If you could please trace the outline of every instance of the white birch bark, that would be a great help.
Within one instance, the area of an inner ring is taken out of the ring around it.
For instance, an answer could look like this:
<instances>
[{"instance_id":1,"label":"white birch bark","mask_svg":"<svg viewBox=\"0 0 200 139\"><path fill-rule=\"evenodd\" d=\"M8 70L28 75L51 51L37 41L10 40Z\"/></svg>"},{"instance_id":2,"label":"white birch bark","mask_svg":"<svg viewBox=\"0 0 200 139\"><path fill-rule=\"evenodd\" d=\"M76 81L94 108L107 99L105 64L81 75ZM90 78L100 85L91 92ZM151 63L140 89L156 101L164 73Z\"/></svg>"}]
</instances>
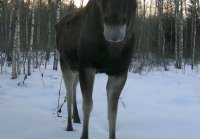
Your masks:
<instances>
[{"instance_id":1,"label":"white birch bark","mask_svg":"<svg viewBox=\"0 0 200 139\"><path fill-rule=\"evenodd\" d=\"M6 37L3 38L4 35L2 34L4 34L3 31L4 33L3 28L4 28L3 21L2 15L3 17L2 12L3 14L3 2L4 1L0 0L0 36L2 36L2 38L0 38L0 41L2 41L2 43L6 40L4 38ZM0 59L1 61L1 57Z\"/></svg>"},{"instance_id":2,"label":"white birch bark","mask_svg":"<svg viewBox=\"0 0 200 139\"><path fill-rule=\"evenodd\" d=\"M32 6L31 21L31 28L30 37L30 41L29 46L30 44L28 51L28 55L27 56L28 60L28 64L27 71L28 69L27 74L30 75L31 75L31 60L32 52L33 42L34 32L35 26L34 28L35 24L35 0L32 1Z\"/></svg>"},{"instance_id":3,"label":"white birch bark","mask_svg":"<svg viewBox=\"0 0 200 139\"><path fill-rule=\"evenodd\" d=\"M145 20L145 12L146 8L145 3L146 0L143 0L143 6L142 8L142 3L140 3L141 5L142 15L140 27L140 34L138 42L138 48L137 53L140 54L140 51L142 50L140 50L142 46L142 39L144 39L144 33L143 35L144 30L143 32L144 29L143 28Z\"/></svg>"},{"instance_id":4,"label":"white birch bark","mask_svg":"<svg viewBox=\"0 0 200 139\"><path fill-rule=\"evenodd\" d=\"M81 0L80 3L80 7L83 7L84 1L85 0Z\"/></svg>"},{"instance_id":5,"label":"white birch bark","mask_svg":"<svg viewBox=\"0 0 200 139\"><path fill-rule=\"evenodd\" d=\"M175 0L175 53L176 67L178 67L178 19L179 5L179 0Z\"/></svg>"},{"instance_id":6,"label":"white birch bark","mask_svg":"<svg viewBox=\"0 0 200 139\"><path fill-rule=\"evenodd\" d=\"M178 15L179 19L179 53L178 68L182 69L180 68L182 68L183 56L183 0L180 0L180 6L179 17Z\"/></svg>"},{"instance_id":7,"label":"white birch bark","mask_svg":"<svg viewBox=\"0 0 200 139\"><path fill-rule=\"evenodd\" d=\"M10 21L9 19L10 23L9 21L9 27L8 40L8 46L11 47L11 43L12 39L11 41L12 37L12 28L13 16L14 8L12 8L10 15Z\"/></svg>"},{"instance_id":8,"label":"white birch bark","mask_svg":"<svg viewBox=\"0 0 200 139\"><path fill-rule=\"evenodd\" d=\"M197 25L196 27L197 21L196 19L197 15L197 7L196 6L197 2L198 1L194 0L194 4L192 8L192 12L193 10L192 15L192 30L193 28L192 33L192 40L191 38L192 46L192 69L194 69L195 64L195 60L196 46L196 39Z\"/></svg>"},{"instance_id":9,"label":"white birch bark","mask_svg":"<svg viewBox=\"0 0 200 139\"><path fill-rule=\"evenodd\" d=\"M37 26L37 47L40 47L40 36L41 26L40 28L41 22L41 15L38 15ZM35 68L38 68L39 66L39 53L38 49L36 49L35 54ZM42 1L43 0L39 0L38 5L36 6L41 7ZM41 12L39 9L39 14Z\"/></svg>"},{"instance_id":10,"label":"white birch bark","mask_svg":"<svg viewBox=\"0 0 200 139\"><path fill-rule=\"evenodd\" d=\"M2 12L3 0L0 0L0 19L2 16Z\"/></svg>"},{"instance_id":11,"label":"white birch bark","mask_svg":"<svg viewBox=\"0 0 200 139\"><path fill-rule=\"evenodd\" d=\"M49 47L50 48L52 36L51 35L51 14L50 10L51 2L53 1L49 0L48 1L48 41L47 48L45 52L45 68L46 70L48 59L49 61L49 52L50 54L49 49L50 51Z\"/></svg>"},{"instance_id":12,"label":"white birch bark","mask_svg":"<svg viewBox=\"0 0 200 139\"><path fill-rule=\"evenodd\" d=\"M197 17L200 21L200 1L198 0L196 0L198 11L197 12L197 16L199 17Z\"/></svg>"},{"instance_id":13,"label":"white birch bark","mask_svg":"<svg viewBox=\"0 0 200 139\"><path fill-rule=\"evenodd\" d=\"M165 59L165 37L163 25L163 12L164 4L163 0L159 0L157 4L159 5L157 6L158 8L159 23L158 28L159 29L158 32L159 30L158 35L158 47L160 47L159 50L161 47L162 51L162 62L164 66L165 69L167 70Z\"/></svg>"},{"instance_id":14,"label":"white birch bark","mask_svg":"<svg viewBox=\"0 0 200 139\"><path fill-rule=\"evenodd\" d=\"M20 53L20 0L17 0L16 3L17 4L16 7L16 22L15 29L14 40L13 47L12 62L12 79L16 79L18 74L22 73L20 71L19 59Z\"/></svg>"},{"instance_id":15,"label":"white birch bark","mask_svg":"<svg viewBox=\"0 0 200 139\"><path fill-rule=\"evenodd\" d=\"M24 56L25 56L23 63L23 73L26 74L26 69L28 69L28 65L26 68L26 62L28 55L28 50L29 52L28 48L29 50L28 46L29 48L29 24L28 26L29 13L28 14L26 17L26 24L25 29L26 29L25 33L26 43L26 48L27 48Z\"/></svg>"},{"instance_id":16,"label":"white birch bark","mask_svg":"<svg viewBox=\"0 0 200 139\"><path fill-rule=\"evenodd\" d=\"M186 24L185 28L184 37L185 35L184 41L186 47L188 40L188 27L187 26L188 22L189 21L185 20L185 26ZM185 16L189 15L187 13L187 0L184 0L184 12ZM183 64L184 66L183 65L184 71L185 73L186 59L185 57Z\"/></svg>"},{"instance_id":17,"label":"white birch bark","mask_svg":"<svg viewBox=\"0 0 200 139\"><path fill-rule=\"evenodd\" d=\"M53 70L57 70L58 68L58 62L59 56L57 50L58 49L54 49L54 57ZM58 23L60 18L61 12L61 0L57 0L57 4L56 15L56 22Z\"/></svg>"}]
</instances>

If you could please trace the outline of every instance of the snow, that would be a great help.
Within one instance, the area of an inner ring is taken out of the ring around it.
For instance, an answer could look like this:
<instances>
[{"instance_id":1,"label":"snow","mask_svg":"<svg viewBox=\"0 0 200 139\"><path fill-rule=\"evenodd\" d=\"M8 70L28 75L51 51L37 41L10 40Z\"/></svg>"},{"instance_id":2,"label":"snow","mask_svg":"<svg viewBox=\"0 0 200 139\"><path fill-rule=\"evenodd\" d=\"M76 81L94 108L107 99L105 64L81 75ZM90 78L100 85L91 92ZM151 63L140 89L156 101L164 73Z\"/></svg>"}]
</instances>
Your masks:
<instances>
[{"instance_id":1,"label":"snow","mask_svg":"<svg viewBox=\"0 0 200 139\"><path fill-rule=\"evenodd\" d=\"M117 139L200 139L200 131L200 74L190 70L186 69L185 73L181 70L170 69L172 70L166 72L162 71L152 71L145 75L129 73L128 79L120 98L118 112L117 128L116 129ZM26 80L24 85L16 85L24 78L21 74L17 80L11 80L10 72L4 72L0 77L0 139L79 139L81 134L82 124L73 124L75 131L71 132L65 131L67 117L66 105L64 105L61 118L56 117L56 111L58 95L61 79L61 71L54 71L49 68L46 70L42 68L39 70L35 70L30 77ZM90 139L103 139L108 138L108 131L106 94L105 85L106 87L107 76L103 74L97 74L96 76L93 96L94 104L90 119L90 124L89 135ZM77 99L79 112L82 121L82 112L81 108L82 104L80 89L78 87ZM62 84L61 93L61 103L63 102L65 95L65 89L64 84ZM45 73L42 79L41 73Z\"/></svg>"}]
</instances>

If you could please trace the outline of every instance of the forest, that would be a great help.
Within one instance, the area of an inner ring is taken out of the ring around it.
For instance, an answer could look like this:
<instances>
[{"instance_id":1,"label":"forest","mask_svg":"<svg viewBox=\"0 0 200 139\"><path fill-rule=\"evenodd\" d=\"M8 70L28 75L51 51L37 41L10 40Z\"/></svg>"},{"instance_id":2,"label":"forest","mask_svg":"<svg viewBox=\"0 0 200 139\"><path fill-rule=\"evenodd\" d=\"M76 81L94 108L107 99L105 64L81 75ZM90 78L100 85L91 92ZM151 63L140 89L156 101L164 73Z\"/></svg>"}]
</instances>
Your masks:
<instances>
[{"instance_id":1,"label":"forest","mask_svg":"<svg viewBox=\"0 0 200 139\"><path fill-rule=\"evenodd\" d=\"M191 69L198 69L198 65L200 61L200 4L199 0L137 0L137 15L135 21L135 32L136 40L134 46L134 55L130 67L130 71L140 73L143 71L148 71L154 68L161 68L165 70L169 70L169 66L173 66L179 69L184 69L186 65L191 66ZM66 14L82 8L84 0L80 0L80 5L77 6L73 0L0 0L0 73L3 73L3 67L7 66L12 68L12 79L16 79L20 74L31 75L32 69L38 68L42 65L46 66L51 56L54 59L52 69L57 70L58 66L59 56L56 50L55 37L55 24Z\"/></svg>"}]
</instances>

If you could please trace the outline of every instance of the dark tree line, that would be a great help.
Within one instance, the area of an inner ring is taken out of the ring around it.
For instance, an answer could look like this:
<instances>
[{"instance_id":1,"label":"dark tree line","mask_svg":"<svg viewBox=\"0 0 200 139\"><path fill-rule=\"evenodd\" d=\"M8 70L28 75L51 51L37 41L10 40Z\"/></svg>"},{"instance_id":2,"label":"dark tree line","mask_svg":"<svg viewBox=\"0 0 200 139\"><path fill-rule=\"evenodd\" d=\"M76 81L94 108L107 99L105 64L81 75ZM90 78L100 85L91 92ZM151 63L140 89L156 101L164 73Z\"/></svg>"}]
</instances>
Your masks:
<instances>
[{"instance_id":1,"label":"dark tree line","mask_svg":"<svg viewBox=\"0 0 200 139\"><path fill-rule=\"evenodd\" d=\"M135 30L136 38L135 57L133 60L133 65L131 66L136 72L140 72L141 70L150 69L154 67L162 67L166 70L168 70L168 65L172 64L179 69L183 69L187 65L191 65L191 68L198 67L199 62L200 58L200 13L199 0L142 0L138 1L137 20L136 18Z\"/></svg>"},{"instance_id":2,"label":"dark tree line","mask_svg":"<svg viewBox=\"0 0 200 139\"><path fill-rule=\"evenodd\" d=\"M145 70L149 70L156 67L161 67L167 70L169 65L173 64L176 68L183 69L185 65L191 65L192 70L198 65L200 60L200 13L199 0L138 0L138 4L137 15L135 23L135 34L136 38L133 62L129 69L138 72ZM1 73L3 65L12 66L13 73L12 74L12 78L17 78L18 74L22 73L30 75L33 68L38 68L42 64L46 65L52 53L54 57L54 65L53 67L56 71L57 67L58 55L55 50L55 33L54 26L59 19L67 13L68 13L78 9L74 4L73 0L0 0L0 59ZM81 0L79 4L83 4L83 0Z\"/></svg>"}]
</instances>

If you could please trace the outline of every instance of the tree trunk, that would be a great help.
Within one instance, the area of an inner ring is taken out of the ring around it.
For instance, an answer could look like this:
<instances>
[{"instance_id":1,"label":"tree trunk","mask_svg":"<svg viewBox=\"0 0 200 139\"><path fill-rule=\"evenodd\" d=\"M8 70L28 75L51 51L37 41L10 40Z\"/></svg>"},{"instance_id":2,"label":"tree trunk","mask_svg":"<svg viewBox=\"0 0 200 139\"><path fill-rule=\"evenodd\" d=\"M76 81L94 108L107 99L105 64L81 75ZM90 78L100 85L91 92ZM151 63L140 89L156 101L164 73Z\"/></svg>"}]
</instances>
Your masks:
<instances>
[{"instance_id":1,"label":"tree trunk","mask_svg":"<svg viewBox=\"0 0 200 139\"><path fill-rule=\"evenodd\" d=\"M20 74L20 69L21 71L19 63L20 49L20 4L21 6L20 2L21 4L20 0L17 0L16 3L16 22L15 29L14 40L12 60L12 79L16 79L18 74Z\"/></svg>"},{"instance_id":2,"label":"tree trunk","mask_svg":"<svg viewBox=\"0 0 200 139\"><path fill-rule=\"evenodd\" d=\"M3 38L5 38L3 34L5 34L3 32L3 28L5 28L3 24L3 17L2 19L3 13L3 2L4 1L0 0L0 39L1 43L3 43L4 43L5 39ZM0 44L2 45L4 44L2 44ZM1 57L0 60L1 61ZM1 63L2 62L0 62L0 63Z\"/></svg>"},{"instance_id":3,"label":"tree trunk","mask_svg":"<svg viewBox=\"0 0 200 139\"><path fill-rule=\"evenodd\" d=\"M35 22L35 0L33 0L32 2L32 6L31 21L31 25L30 40L30 44L28 45L30 45L28 49L28 56L27 54L28 60L28 68L27 66L28 73L27 71L28 75L31 75L31 58L32 54L33 40L34 36Z\"/></svg>"},{"instance_id":4,"label":"tree trunk","mask_svg":"<svg viewBox=\"0 0 200 139\"><path fill-rule=\"evenodd\" d=\"M179 19L179 58L178 62L179 64L178 63L179 66L177 67L181 69L182 68L183 56L183 2L184 1L180 0L180 4Z\"/></svg>"},{"instance_id":5,"label":"tree trunk","mask_svg":"<svg viewBox=\"0 0 200 139\"><path fill-rule=\"evenodd\" d=\"M167 70L165 57L165 37L163 25L163 5L164 7L163 2L163 0L159 0L158 3L158 7L157 5L158 9L158 13L159 23L158 27L159 25L158 30L158 47L161 48L162 48L162 60L165 70Z\"/></svg>"},{"instance_id":6,"label":"tree trunk","mask_svg":"<svg viewBox=\"0 0 200 139\"><path fill-rule=\"evenodd\" d=\"M175 56L176 64L176 68L179 68L178 57L179 59L178 50L178 39L179 41L178 32L178 20L179 16L178 18L179 14L178 11L179 13L179 0L175 0Z\"/></svg>"},{"instance_id":7,"label":"tree trunk","mask_svg":"<svg viewBox=\"0 0 200 139\"><path fill-rule=\"evenodd\" d=\"M192 11L193 11L192 14L193 12L192 17L192 30L193 28L192 33L192 40L191 38L192 46L192 69L194 69L195 64L195 60L196 46L196 36L197 28L196 30L197 26L196 27L197 20L196 22L197 12L196 5L197 3L196 2L198 1L194 0L194 4L192 8L193 8Z\"/></svg>"},{"instance_id":8,"label":"tree trunk","mask_svg":"<svg viewBox=\"0 0 200 139\"><path fill-rule=\"evenodd\" d=\"M49 0L48 1L48 38L47 47L45 53L45 68L46 70L48 60L49 60L50 47L52 43L51 41L52 39L52 37L51 32L52 34L51 29L51 12L50 11L51 7L50 9L51 3L53 1Z\"/></svg>"},{"instance_id":9,"label":"tree trunk","mask_svg":"<svg viewBox=\"0 0 200 139\"><path fill-rule=\"evenodd\" d=\"M3 0L0 0L0 19L2 16L2 10L3 4Z\"/></svg>"},{"instance_id":10,"label":"tree trunk","mask_svg":"<svg viewBox=\"0 0 200 139\"><path fill-rule=\"evenodd\" d=\"M80 7L82 8L84 4L84 0L81 0L80 3Z\"/></svg>"},{"instance_id":11,"label":"tree trunk","mask_svg":"<svg viewBox=\"0 0 200 139\"><path fill-rule=\"evenodd\" d=\"M61 0L57 0L57 4L56 15L56 21L58 24L60 17L61 12L60 14L61 8ZM56 48L54 51L54 57L53 70L57 70L58 68L58 60L59 58L58 53Z\"/></svg>"},{"instance_id":12,"label":"tree trunk","mask_svg":"<svg viewBox=\"0 0 200 139\"><path fill-rule=\"evenodd\" d=\"M36 58L35 59L35 68L38 68L40 66L39 63L39 56L40 50L39 52L40 48L40 36L41 26L40 28L41 24L41 17L40 12L41 12L39 9L39 13L37 23L37 47L35 53ZM38 6L41 7L42 1L43 0L39 0L39 2Z\"/></svg>"}]
</instances>

